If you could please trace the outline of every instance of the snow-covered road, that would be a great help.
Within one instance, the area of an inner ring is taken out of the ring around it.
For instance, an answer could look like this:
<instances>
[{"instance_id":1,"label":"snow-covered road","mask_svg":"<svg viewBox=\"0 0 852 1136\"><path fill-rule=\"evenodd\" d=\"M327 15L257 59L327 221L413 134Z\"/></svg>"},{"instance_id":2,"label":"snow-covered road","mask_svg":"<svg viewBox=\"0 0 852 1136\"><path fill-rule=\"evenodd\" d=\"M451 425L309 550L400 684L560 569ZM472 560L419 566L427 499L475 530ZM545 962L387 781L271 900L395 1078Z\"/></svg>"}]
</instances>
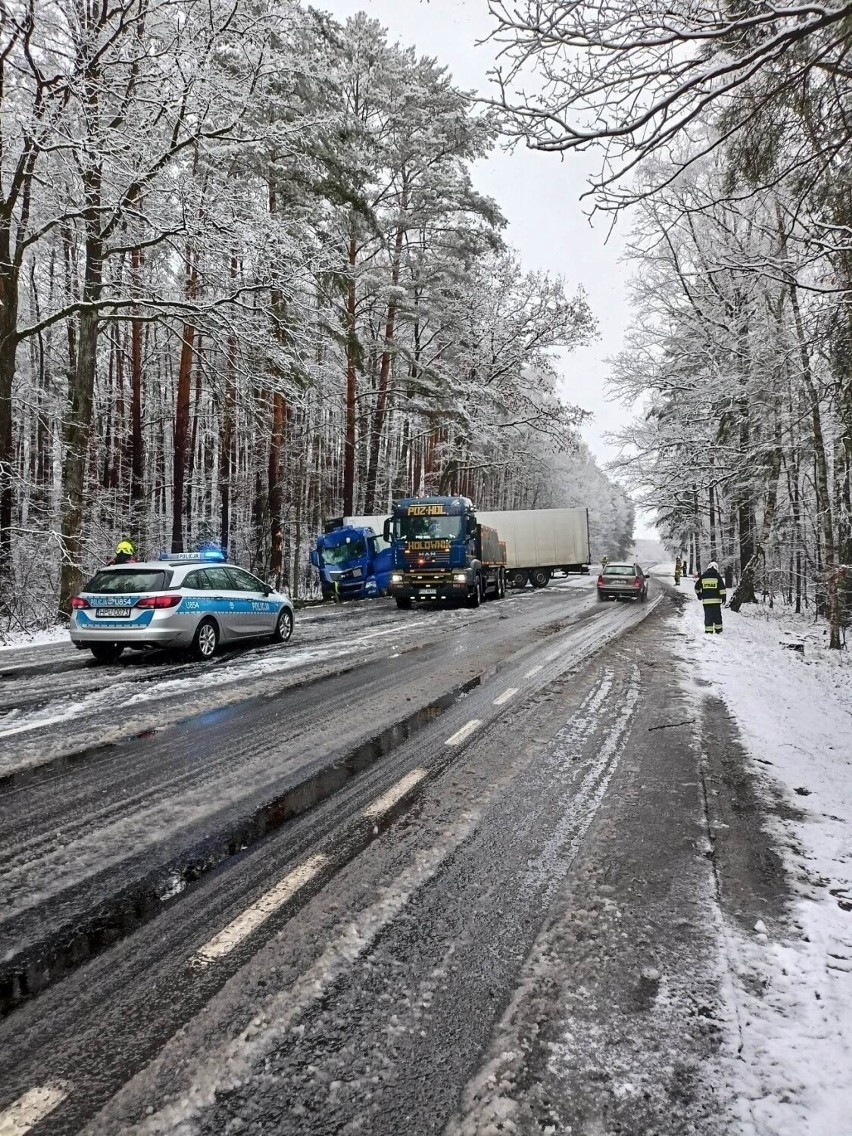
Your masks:
<instances>
[{"instance_id":1,"label":"snow-covered road","mask_svg":"<svg viewBox=\"0 0 852 1136\"><path fill-rule=\"evenodd\" d=\"M81 676L77 714L5 736L6 744L38 743L5 786L0 868L10 903L0 928L29 966L3 994L20 1005L0 1027L0 1132L116 1134L349 1133L481 1136L490 1132L726 1136L846 1136L850 955L850 781L842 738L850 713L848 668L807 642L804 657L779 645L791 637L763 612L726 617L726 638L706 642L689 590L654 584L649 604L598 604L588 577L471 611L398 613L387 605L310 613L289 649L258 648L222 658L210 669L144 662L144 680L112 668L120 739L142 713L174 721L143 740L74 752L75 738L104 736L98 692ZM32 756L59 734L70 757Z\"/></svg>"}]
</instances>

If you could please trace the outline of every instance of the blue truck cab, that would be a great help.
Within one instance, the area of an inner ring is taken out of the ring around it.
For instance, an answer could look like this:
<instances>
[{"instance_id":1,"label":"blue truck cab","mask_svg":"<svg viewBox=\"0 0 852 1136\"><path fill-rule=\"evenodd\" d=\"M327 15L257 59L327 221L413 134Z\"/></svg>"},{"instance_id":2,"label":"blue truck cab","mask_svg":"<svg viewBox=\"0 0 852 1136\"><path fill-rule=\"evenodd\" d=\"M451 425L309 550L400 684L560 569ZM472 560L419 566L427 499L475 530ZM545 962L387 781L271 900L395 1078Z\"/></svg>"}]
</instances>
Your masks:
<instances>
[{"instance_id":1,"label":"blue truck cab","mask_svg":"<svg viewBox=\"0 0 852 1136\"><path fill-rule=\"evenodd\" d=\"M318 570L323 599L360 599L384 595L388 592L392 567L392 552L384 538L369 527L331 523L324 534L318 537L310 556L312 565Z\"/></svg>"},{"instance_id":2,"label":"blue truck cab","mask_svg":"<svg viewBox=\"0 0 852 1136\"><path fill-rule=\"evenodd\" d=\"M475 608L486 598L503 598L506 586L506 547L495 530L477 522L475 507L469 498L433 496L405 499L394 506L391 517L385 523L385 538L390 541L393 555L393 570L390 580L390 590L399 608L410 608L413 601L457 600Z\"/></svg>"}]
</instances>

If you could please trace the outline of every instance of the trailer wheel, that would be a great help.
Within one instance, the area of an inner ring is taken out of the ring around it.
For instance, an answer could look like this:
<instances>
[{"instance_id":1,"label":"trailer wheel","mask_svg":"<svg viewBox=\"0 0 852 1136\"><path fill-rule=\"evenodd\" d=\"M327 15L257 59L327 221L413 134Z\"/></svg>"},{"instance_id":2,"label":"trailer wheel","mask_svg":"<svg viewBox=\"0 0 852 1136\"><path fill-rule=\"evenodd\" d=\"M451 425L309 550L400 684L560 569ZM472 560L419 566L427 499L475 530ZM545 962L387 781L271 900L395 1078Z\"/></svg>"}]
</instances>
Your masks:
<instances>
[{"instance_id":1,"label":"trailer wheel","mask_svg":"<svg viewBox=\"0 0 852 1136\"><path fill-rule=\"evenodd\" d=\"M536 568L530 574L530 578L534 587L538 588L542 588L546 587L550 579L550 572L548 569Z\"/></svg>"},{"instance_id":2,"label":"trailer wheel","mask_svg":"<svg viewBox=\"0 0 852 1136\"><path fill-rule=\"evenodd\" d=\"M525 570L519 569L509 573L508 581L510 586L515 589L521 589L525 588L528 580L528 575Z\"/></svg>"}]
</instances>

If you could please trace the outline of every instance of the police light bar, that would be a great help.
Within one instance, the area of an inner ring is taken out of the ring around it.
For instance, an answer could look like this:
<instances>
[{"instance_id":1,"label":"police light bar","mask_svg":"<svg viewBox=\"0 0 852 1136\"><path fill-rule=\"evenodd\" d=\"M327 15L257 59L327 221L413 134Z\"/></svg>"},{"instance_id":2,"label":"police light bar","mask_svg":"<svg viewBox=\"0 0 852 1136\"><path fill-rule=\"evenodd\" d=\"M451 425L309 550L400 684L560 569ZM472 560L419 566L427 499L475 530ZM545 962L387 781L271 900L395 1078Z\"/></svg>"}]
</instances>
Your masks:
<instances>
[{"instance_id":1,"label":"police light bar","mask_svg":"<svg viewBox=\"0 0 852 1136\"><path fill-rule=\"evenodd\" d=\"M226 557L225 553L220 549L206 549L202 551L186 553L182 552L178 553L161 552L159 559L160 561L181 562L197 562L201 561L212 562L221 562L225 561Z\"/></svg>"}]
</instances>

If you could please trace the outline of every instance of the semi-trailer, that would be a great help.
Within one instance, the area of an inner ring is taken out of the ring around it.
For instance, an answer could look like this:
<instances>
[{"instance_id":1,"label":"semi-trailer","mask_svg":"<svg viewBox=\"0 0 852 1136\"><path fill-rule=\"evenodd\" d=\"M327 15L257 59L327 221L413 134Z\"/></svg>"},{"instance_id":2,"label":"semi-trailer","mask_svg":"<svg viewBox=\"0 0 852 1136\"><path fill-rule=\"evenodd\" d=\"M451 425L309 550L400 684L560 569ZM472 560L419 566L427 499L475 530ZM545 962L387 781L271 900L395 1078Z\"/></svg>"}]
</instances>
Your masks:
<instances>
[{"instance_id":1,"label":"semi-trailer","mask_svg":"<svg viewBox=\"0 0 852 1136\"><path fill-rule=\"evenodd\" d=\"M535 587L541 588L547 585L554 571L588 573L591 558L588 516L588 509L583 507L531 510L479 511L476 516L481 523L495 528L506 545L506 576L509 586L522 589L529 582Z\"/></svg>"}]
</instances>

